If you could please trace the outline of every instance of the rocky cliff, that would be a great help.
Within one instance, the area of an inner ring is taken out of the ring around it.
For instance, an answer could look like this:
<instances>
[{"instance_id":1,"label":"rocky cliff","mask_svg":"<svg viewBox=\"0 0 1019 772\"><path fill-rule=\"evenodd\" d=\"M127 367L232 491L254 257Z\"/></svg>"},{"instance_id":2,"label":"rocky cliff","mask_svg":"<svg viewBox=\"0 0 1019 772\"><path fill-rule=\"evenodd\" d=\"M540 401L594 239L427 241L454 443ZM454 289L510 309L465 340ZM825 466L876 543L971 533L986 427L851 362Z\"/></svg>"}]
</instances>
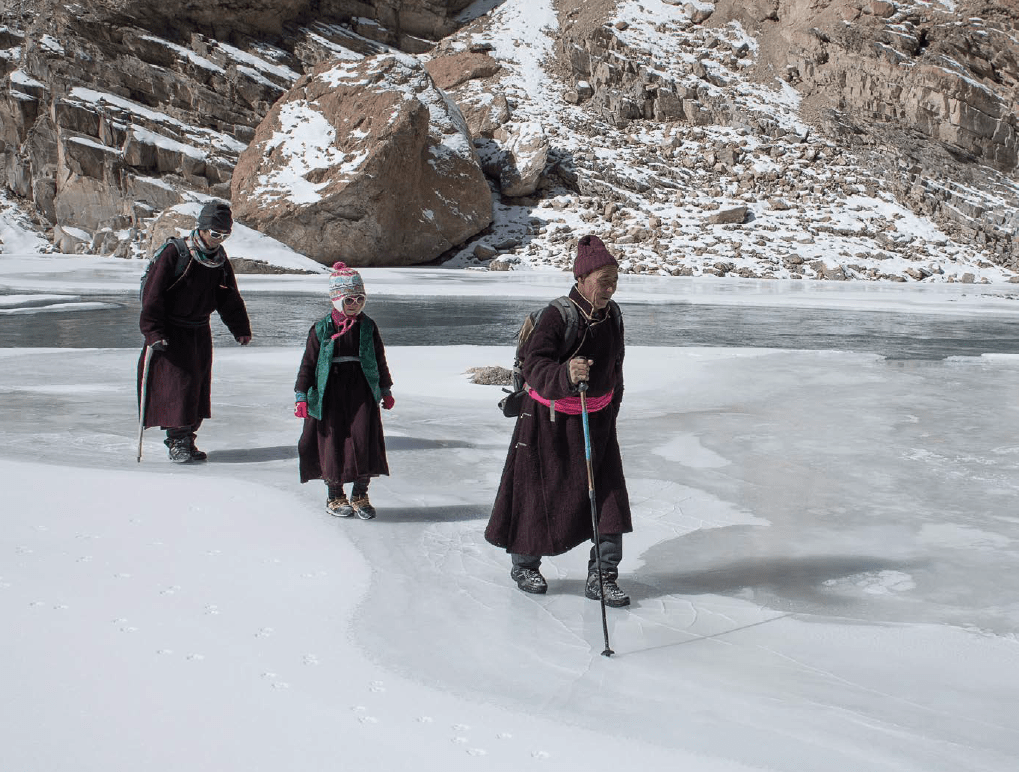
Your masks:
<instances>
[{"instance_id":1,"label":"rocky cliff","mask_svg":"<svg viewBox=\"0 0 1019 772\"><path fill-rule=\"evenodd\" d=\"M243 220L325 263L342 253L363 266L453 259L456 264L509 268L543 254L566 264L578 227L604 233L632 272L844 279L971 280L984 265L1019 272L1019 234L1018 2L887 0L563 0L469 5L468 0L391 0L387 2L240 0L90 0L73 4L2 0L0 134L6 189L23 203L60 251L144 255L158 215L179 203L211 196L233 199ZM320 160L303 159L293 187L327 192L312 202L265 194L263 181L285 168L285 121L297 105L310 106L331 142L312 141ZM428 162L458 134L457 171L442 175ZM401 111L385 71L398 71L412 103ZM526 13L538 19L533 29L507 44L506 31ZM323 86L322 75L338 68L359 78L355 87L338 76ZM940 233L904 226L915 217L926 218ZM354 157L375 159L351 169ZM385 126L386 109L400 126ZM329 247L314 245L327 232Z\"/></svg>"}]
</instances>

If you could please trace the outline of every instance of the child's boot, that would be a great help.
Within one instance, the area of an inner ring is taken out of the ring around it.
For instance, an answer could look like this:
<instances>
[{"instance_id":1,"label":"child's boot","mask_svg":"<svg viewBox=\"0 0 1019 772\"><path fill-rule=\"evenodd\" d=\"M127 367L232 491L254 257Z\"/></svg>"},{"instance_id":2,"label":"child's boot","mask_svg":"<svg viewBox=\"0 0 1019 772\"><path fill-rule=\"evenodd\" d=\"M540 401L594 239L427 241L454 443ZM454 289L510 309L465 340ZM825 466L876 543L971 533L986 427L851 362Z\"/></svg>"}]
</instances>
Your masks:
<instances>
[{"instance_id":1,"label":"child's boot","mask_svg":"<svg viewBox=\"0 0 1019 772\"><path fill-rule=\"evenodd\" d=\"M333 486L329 485L327 494L326 511L333 516L348 518L353 516L355 512L343 491L342 485Z\"/></svg>"},{"instance_id":2,"label":"child's boot","mask_svg":"<svg viewBox=\"0 0 1019 772\"><path fill-rule=\"evenodd\" d=\"M376 515L376 511L370 502L367 493L367 486L359 482L352 489L350 504L358 518L365 520L375 519Z\"/></svg>"}]
</instances>

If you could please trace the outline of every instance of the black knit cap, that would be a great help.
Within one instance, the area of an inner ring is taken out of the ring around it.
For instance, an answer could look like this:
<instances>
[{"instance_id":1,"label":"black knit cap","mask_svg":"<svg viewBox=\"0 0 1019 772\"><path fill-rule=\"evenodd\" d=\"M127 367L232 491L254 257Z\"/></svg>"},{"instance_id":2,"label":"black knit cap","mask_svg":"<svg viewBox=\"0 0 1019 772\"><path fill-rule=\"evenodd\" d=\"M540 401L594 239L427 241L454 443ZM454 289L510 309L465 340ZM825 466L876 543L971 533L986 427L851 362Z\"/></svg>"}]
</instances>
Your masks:
<instances>
[{"instance_id":1,"label":"black knit cap","mask_svg":"<svg viewBox=\"0 0 1019 772\"><path fill-rule=\"evenodd\" d=\"M232 230L232 215L230 205L221 201L210 201L203 206L197 221L197 230L214 230L219 232L228 233Z\"/></svg>"}]
</instances>

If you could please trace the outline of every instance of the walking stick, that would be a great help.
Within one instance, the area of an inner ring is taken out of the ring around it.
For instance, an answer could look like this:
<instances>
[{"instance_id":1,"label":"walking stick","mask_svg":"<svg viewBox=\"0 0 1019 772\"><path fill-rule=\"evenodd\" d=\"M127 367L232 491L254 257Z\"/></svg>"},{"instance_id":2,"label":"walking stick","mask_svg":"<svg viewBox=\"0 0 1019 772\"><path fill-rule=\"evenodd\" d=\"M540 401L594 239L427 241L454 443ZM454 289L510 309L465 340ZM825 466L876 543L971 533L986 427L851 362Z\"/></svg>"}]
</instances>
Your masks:
<instances>
[{"instance_id":1,"label":"walking stick","mask_svg":"<svg viewBox=\"0 0 1019 772\"><path fill-rule=\"evenodd\" d=\"M143 450L143 435L145 426L144 421L146 412L147 400L148 373L153 351L152 346L146 346L142 375L139 408L139 426L138 439L137 462L141 462Z\"/></svg>"},{"instance_id":2,"label":"walking stick","mask_svg":"<svg viewBox=\"0 0 1019 772\"><path fill-rule=\"evenodd\" d=\"M610 657L614 653L610 647L607 621L598 527L598 520L592 460L592 455L586 395L588 384L581 381L578 385L580 396L583 428L585 445L585 451L594 546L599 585L599 592L605 648L602 652L602 656Z\"/></svg>"}]
</instances>

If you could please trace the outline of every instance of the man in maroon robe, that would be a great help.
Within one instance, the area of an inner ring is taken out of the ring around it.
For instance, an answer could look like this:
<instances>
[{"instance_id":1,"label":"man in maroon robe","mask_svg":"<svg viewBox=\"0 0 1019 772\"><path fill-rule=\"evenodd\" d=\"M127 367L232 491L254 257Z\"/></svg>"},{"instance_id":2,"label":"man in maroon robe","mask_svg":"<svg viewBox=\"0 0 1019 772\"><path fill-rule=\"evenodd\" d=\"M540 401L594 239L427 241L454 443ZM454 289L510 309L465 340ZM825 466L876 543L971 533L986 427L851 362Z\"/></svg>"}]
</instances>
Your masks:
<instances>
[{"instance_id":1,"label":"man in maroon robe","mask_svg":"<svg viewBox=\"0 0 1019 772\"><path fill-rule=\"evenodd\" d=\"M588 383L587 401L598 527L598 550L592 547L585 596L601 600L597 556L600 552L605 602L611 606L628 606L630 599L616 584L622 552L622 534L632 531L631 515L616 431L616 420L623 394L623 327L617 306L610 300L618 285L618 265L599 238L587 235L580 240L573 271L577 280L568 297L580 316L576 340L569 353L560 357L568 325L560 313L544 312L522 348L522 369L529 393L515 427L496 500L484 537L491 543L512 553L511 577L524 592L545 593L548 585L540 571L541 557L561 554L593 537L584 437L578 387L582 381Z\"/></svg>"},{"instance_id":2,"label":"man in maroon robe","mask_svg":"<svg viewBox=\"0 0 1019 772\"><path fill-rule=\"evenodd\" d=\"M229 204L213 201L203 206L195 228L182 244L189 254L183 259L174 241L167 242L155 258L143 288L140 327L147 348L153 350L148 370L143 422L144 427L158 426L166 430L166 443L171 461L178 463L204 461L208 456L195 446L196 433L203 420L211 416L211 381L213 352L210 317L215 310L241 346L251 342L251 329L244 302L239 293L233 269L222 245L232 230L232 216ZM138 367L138 391L141 399L145 353L144 349Z\"/></svg>"}]
</instances>

